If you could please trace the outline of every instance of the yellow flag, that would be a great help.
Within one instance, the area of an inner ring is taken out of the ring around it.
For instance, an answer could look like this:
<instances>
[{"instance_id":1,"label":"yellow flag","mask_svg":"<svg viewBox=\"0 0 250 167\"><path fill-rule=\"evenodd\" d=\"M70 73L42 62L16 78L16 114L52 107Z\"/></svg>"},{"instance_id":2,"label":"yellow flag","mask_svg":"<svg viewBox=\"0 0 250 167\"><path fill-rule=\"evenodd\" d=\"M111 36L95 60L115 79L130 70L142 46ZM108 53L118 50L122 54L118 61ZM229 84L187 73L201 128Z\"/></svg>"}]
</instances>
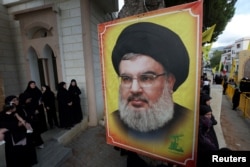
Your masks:
<instances>
[{"instance_id":1,"label":"yellow flag","mask_svg":"<svg viewBox=\"0 0 250 167\"><path fill-rule=\"evenodd\" d=\"M236 67L236 63L234 58L232 58L232 64L230 72L230 78L233 78L234 76L235 69Z\"/></svg>"},{"instance_id":2,"label":"yellow flag","mask_svg":"<svg viewBox=\"0 0 250 167\"><path fill-rule=\"evenodd\" d=\"M210 29L205 30L202 34L202 43L206 42L210 42L215 28L216 26L216 24L214 24L214 25L209 28Z\"/></svg>"},{"instance_id":3,"label":"yellow flag","mask_svg":"<svg viewBox=\"0 0 250 167\"><path fill-rule=\"evenodd\" d=\"M216 69L216 68L215 66L212 70L212 71L215 75Z\"/></svg>"},{"instance_id":4,"label":"yellow flag","mask_svg":"<svg viewBox=\"0 0 250 167\"><path fill-rule=\"evenodd\" d=\"M209 54L208 54L212 46L212 42L211 44L209 44L205 46L202 47L203 55L204 60L208 62L209 60Z\"/></svg>"},{"instance_id":5,"label":"yellow flag","mask_svg":"<svg viewBox=\"0 0 250 167\"><path fill-rule=\"evenodd\" d=\"M218 72L220 72L221 71L222 63L221 61L219 65Z\"/></svg>"}]
</instances>

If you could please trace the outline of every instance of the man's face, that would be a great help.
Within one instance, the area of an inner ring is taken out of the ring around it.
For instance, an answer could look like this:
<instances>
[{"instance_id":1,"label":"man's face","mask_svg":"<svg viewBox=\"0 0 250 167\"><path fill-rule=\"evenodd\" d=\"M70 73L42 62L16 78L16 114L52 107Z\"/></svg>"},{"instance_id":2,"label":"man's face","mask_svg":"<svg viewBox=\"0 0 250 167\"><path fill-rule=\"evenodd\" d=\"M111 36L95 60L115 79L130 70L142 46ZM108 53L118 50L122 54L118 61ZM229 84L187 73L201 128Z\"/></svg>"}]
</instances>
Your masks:
<instances>
[{"instance_id":1,"label":"man's face","mask_svg":"<svg viewBox=\"0 0 250 167\"><path fill-rule=\"evenodd\" d=\"M131 78L133 78L130 86L126 85L125 86L121 80L120 89L120 105L119 107L121 119L129 126L140 131L144 131L144 132L156 129L159 127L164 125L168 120L172 118L173 112L172 90L174 85L175 79L171 74L168 78L166 75L161 75L157 77L152 81L150 85L145 86L143 83L144 81L141 76L145 74L153 74L155 75L164 74L164 70L163 66L152 58L148 56L142 56L144 55L128 60L122 60L119 67L120 76L128 76Z\"/></svg>"},{"instance_id":2,"label":"man's face","mask_svg":"<svg viewBox=\"0 0 250 167\"><path fill-rule=\"evenodd\" d=\"M131 86L132 87L124 88L121 82L120 89L121 97L124 99L128 99L129 96L136 94L140 94L144 96L144 97L148 99L148 101L135 99L128 101L128 105L136 110L149 108L150 103L155 103L161 95L166 81L166 77L165 76L161 76L156 78L150 87L143 88L138 81L138 79L133 79L132 82ZM164 73L164 69L161 64L160 64L150 57L148 56L140 56L130 60L122 60L119 67L120 72L120 76L130 76L134 78L136 78L141 75L144 74L160 74Z\"/></svg>"}]
</instances>

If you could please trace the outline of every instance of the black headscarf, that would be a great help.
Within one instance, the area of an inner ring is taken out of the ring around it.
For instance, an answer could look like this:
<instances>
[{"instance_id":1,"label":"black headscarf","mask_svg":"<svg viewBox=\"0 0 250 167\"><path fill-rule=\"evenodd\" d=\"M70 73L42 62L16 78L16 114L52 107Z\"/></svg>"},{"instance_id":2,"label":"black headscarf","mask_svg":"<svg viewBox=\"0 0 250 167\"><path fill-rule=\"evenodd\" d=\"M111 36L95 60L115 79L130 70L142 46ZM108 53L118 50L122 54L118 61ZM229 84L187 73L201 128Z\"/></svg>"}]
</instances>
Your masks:
<instances>
[{"instance_id":1,"label":"black headscarf","mask_svg":"<svg viewBox=\"0 0 250 167\"><path fill-rule=\"evenodd\" d=\"M63 87L65 86L63 85L67 84L64 82L60 82L58 85L58 91L63 90L67 89Z\"/></svg>"},{"instance_id":2,"label":"black headscarf","mask_svg":"<svg viewBox=\"0 0 250 167\"><path fill-rule=\"evenodd\" d=\"M11 96L7 96L5 99L5 104L12 105L10 104L13 99L18 97L14 95L9 95Z\"/></svg>"},{"instance_id":3,"label":"black headscarf","mask_svg":"<svg viewBox=\"0 0 250 167\"><path fill-rule=\"evenodd\" d=\"M30 86L32 83L36 84L36 82L34 81L29 81L26 89L24 92L25 93L27 93L31 96L32 100L31 102L35 109L36 108L37 108L39 104L39 100L41 99L42 93L40 89L36 86L35 88L31 88Z\"/></svg>"}]
</instances>

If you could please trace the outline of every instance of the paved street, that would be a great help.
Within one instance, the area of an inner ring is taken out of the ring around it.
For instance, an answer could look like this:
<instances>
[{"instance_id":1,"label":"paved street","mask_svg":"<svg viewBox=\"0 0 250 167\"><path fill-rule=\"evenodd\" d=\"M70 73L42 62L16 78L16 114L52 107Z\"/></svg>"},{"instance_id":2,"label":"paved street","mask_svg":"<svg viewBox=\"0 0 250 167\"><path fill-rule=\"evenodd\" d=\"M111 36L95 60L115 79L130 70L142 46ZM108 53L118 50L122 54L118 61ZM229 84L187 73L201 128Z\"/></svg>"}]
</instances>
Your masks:
<instances>
[{"instance_id":1,"label":"paved street","mask_svg":"<svg viewBox=\"0 0 250 167\"><path fill-rule=\"evenodd\" d=\"M100 166L107 167L126 167L126 156L120 156L120 153L116 150L110 145L106 144L105 133L105 128L101 126L96 126L98 127L90 127L79 136L74 139L67 147L69 147L73 149L73 155L65 161L61 167L102 167Z\"/></svg>"},{"instance_id":2,"label":"paved street","mask_svg":"<svg viewBox=\"0 0 250 167\"><path fill-rule=\"evenodd\" d=\"M223 95L222 102L221 120L222 128L227 147L233 150L243 151L250 150L250 119L246 118L243 117L243 112L239 110L236 111L232 110L232 105L231 101L227 96Z\"/></svg>"}]
</instances>

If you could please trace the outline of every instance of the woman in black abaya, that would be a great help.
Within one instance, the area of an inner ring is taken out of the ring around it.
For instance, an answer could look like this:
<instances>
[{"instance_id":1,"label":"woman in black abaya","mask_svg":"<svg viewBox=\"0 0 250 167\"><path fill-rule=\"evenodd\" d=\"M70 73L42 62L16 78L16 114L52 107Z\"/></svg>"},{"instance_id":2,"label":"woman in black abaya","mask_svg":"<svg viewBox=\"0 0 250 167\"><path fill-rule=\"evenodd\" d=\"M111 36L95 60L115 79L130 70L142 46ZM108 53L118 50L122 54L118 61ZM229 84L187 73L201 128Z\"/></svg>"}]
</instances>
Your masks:
<instances>
[{"instance_id":1,"label":"woman in black abaya","mask_svg":"<svg viewBox=\"0 0 250 167\"><path fill-rule=\"evenodd\" d=\"M35 164L37 163L36 154L35 149L30 145L27 137L26 128L25 126L26 122L22 119L18 118L16 113L16 109L15 105L5 104L1 113L0 111L0 127L5 127L8 131L5 132L5 135L4 140L6 141L5 146L5 151L6 163L7 167L18 167L16 166L30 167Z\"/></svg>"},{"instance_id":2,"label":"woman in black abaya","mask_svg":"<svg viewBox=\"0 0 250 167\"><path fill-rule=\"evenodd\" d=\"M79 88L75 79L72 79L68 90L72 97L72 103L73 101L72 108L73 124L75 124L80 123L83 117L82 112L80 101L80 97L78 96L82 93L81 92Z\"/></svg>"},{"instance_id":3,"label":"woman in black abaya","mask_svg":"<svg viewBox=\"0 0 250 167\"><path fill-rule=\"evenodd\" d=\"M26 89L24 92L23 97L28 98L28 97L31 98L30 102L28 103L22 104L24 105L26 109L28 114L31 121L30 122L32 126L34 131L33 133L34 145L38 147L39 148L43 148L43 145L44 143L41 136L41 133L45 132L47 129L47 127L45 115L44 111L43 106L40 101L42 96L42 92L41 91L36 85L35 81L29 81Z\"/></svg>"},{"instance_id":4,"label":"woman in black abaya","mask_svg":"<svg viewBox=\"0 0 250 167\"><path fill-rule=\"evenodd\" d=\"M58 110L60 123L60 127L62 128L69 129L73 126L72 111L71 109L72 103L71 95L70 94L66 88L66 83L64 82L60 82L58 86L57 98L58 100Z\"/></svg>"},{"instance_id":5,"label":"woman in black abaya","mask_svg":"<svg viewBox=\"0 0 250 167\"><path fill-rule=\"evenodd\" d=\"M51 90L49 86L45 85L43 85L42 88L42 97L41 101L43 102L44 107L47 114L47 117L48 123L51 129L55 127L53 126L59 127L57 116L56 110L55 99L55 95Z\"/></svg>"}]
</instances>

